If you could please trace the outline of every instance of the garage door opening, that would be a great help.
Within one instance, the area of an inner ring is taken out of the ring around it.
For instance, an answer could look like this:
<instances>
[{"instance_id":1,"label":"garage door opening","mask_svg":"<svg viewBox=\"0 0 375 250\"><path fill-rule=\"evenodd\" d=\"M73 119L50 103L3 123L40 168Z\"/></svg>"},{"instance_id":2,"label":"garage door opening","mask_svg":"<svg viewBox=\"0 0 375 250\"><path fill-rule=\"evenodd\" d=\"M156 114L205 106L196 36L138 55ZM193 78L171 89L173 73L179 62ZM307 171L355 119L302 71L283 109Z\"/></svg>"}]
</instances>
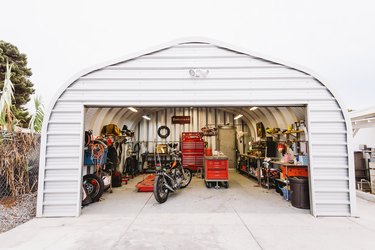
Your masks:
<instances>
[{"instance_id":1,"label":"garage door opening","mask_svg":"<svg viewBox=\"0 0 375 250\"><path fill-rule=\"evenodd\" d=\"M110 107L86 106L84 114L85 142L82 175L86 184L85 177L95 175L99 168L105 170L112 180L114 194L109 194L110 188L107 182L108 191L102 196L111 201L111 195L116 196L117 203L126 204L135 200L136 191L146 191L138 183L149 185L149 191L153 189L152 181L146 180L154 175L157 164L168 166L172 160L171 153L174 147L178 150L183 167L192 170L194 174L191 187L176 193L177 197L181 194L199 199L219 195L214 189L228 189L242 190L250 197L267 200L272 199L276 203L264 203L264 206L273 207L277 202L289 208L292 192L290 182L297 178L304 181L304 193L296 193L293 206L308 209L310 195L308 191L309 163L308 159L309 153L308 139L307 106L267 106L195 107ZM104 144L104 150L96 162L93 156L96 153L93 146L96 143ZM99 202L94 207L110 205ZM177 198L172 198L176 202L185 202ZM92 182L85 186L90 189ZM150 202L156 202L152 196ZM140 192L139 197L146 195ZM201 195L195 197L194 192ZM260 194L266 192L263 198ZM90 205L85 211L90 211ZM98 175L104 179L103 175Z\"/></svg>"}]
</instances>

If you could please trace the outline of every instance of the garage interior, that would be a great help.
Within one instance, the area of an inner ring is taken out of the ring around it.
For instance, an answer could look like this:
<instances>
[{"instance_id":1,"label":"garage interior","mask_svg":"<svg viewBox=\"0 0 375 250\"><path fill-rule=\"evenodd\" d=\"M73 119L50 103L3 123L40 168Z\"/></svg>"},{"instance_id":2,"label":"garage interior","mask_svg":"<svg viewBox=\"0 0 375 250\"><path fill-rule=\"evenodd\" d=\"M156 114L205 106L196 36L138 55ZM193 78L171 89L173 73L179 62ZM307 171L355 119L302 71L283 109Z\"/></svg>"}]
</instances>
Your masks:
<instances>
[{"instance_id":1,"label":"garage interior","mask_svg":"<svg viewBox=\"0 0 375 250\"><path fill-rule=\"evenodd\" d=\"M241 197L246 194L249 203L256 202L257 209L262 204L266 207L277 206L289 210L291 206L308 209L309 205L308 128L306 118L306 106L300 106L268 106L194 107L111 107L85 106L84 127L86 135L91 134L91 140L85 140L83 170L82 175L94 174L96 169L90 153L92 145L96 139L107 144L106 157L99 165L111 172L113 189L109 188L99 200L109 200L105 202L95 204L95 211L108 209L116 205L121 212L123 206L137 200L155 199L141 191L153 191L152 181L147 183L147 178L154 175L157 162L166 167L170 162L171 144L176 143L180 154L183 167L193 170L194 176L189 187L173 194L170 203L179 196L192 199L205 200L205 196L220 203L224 202L234 190ZM216 160L221 157L227 157L226 166L221 171L227 172L226 177L221 176L212 181L206 171L207 160ZM185 139L192 135L198 146L192 150L192 142ZM294 186L297 190L293 202L290 188ZM91 204L81 212L93 211ZM117 152L110 156L109 148ZM122 176L119 184L118 175ZM109 159L116 156L117 160ZM217 195L221 197L211 198Z\"/></svg>"}]
</instances>

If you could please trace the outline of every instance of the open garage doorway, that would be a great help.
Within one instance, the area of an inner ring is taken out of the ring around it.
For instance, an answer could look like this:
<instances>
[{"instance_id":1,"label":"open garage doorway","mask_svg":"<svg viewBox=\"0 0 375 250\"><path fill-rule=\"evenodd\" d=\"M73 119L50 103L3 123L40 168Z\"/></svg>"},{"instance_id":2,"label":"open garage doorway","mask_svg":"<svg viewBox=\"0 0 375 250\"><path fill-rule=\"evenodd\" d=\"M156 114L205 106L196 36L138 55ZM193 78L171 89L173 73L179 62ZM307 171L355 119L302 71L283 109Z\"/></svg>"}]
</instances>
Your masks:
<instances>
[{"instance_id":1,"label":"open garage doorway","mask_svg":"<svg viewBox=\"0 0 375 250\"><path fill-rule=\"evenodd\" d=\"M110 169L114 193L105 192L103 197L113 202L99 202L95 205L89 205L83 212L90 211L92 206L97 208L103 204L102 210L107 211L107 206L119 206L121 211L127 204L137 201L142 203L146 197L148 202L156 202L153 197L139 189L139 183L147 182L147 178L153 175L158 163L164 166L171 162L170 152L174 143L180 155L183 167L193 171L194 176L190 187L171 196L171 203L186 202L181 198L204 200L208 197L222 196L215 189L228 189L225 194L235 193L250 203L256 200L264 200L258 203L270 208L277 204L285 209L291 208L291 195L290 178L304 178L307 190L305 194L303 208L309 209L308 177L309 175L307 109L305 105L299 106L269 106L207 107L107 107L85 106L84 126L86 138L85 142L83 168L83 177L95 174L98 168ZM106 147L98 165L93 163L92 143L101 143ZM215 174L209 173L209 164L225 164L224 168L216 167ZM214 202L224 202L224 197L215 197L209 208L216 206ZM226 171L227 175L222 176L220 171ZM98 197L97 202L104 199ZM245 193L250 197L244 198ZM165 207L171 206L165 203Z\"/></svg>"},{"instance_id":2,"label":"open garage doorway","mask_svg":"<svg viewBox=\"0 0 375 250\"><path fill-rule=\"evenodd\" d=\"M112 119L122 117L132 105L140 109L149 107L154 108L156 113L149 109L144 117L153 113L158 116L155 123L142 117L127 125L128 129L143 136L150 136L143 141L153 141L166 113L176 113L183 117L190 111L192 120L187 124L175 127L189 129L184 131L199 131L206 116L196 115L204 113L204 109L212 109L207 114L213 114L215 110L226 114L220 122L226 126L234 124L240 107L245 113L242 119L248 119L250 123L244 122L244 128L249 127L248 135L255 139L251 145L253 152L260 148L265 148L264 142L257 144L256 133L268 129L280 142L285 137L293 138L299 135L293 132L278 134L276 129L292 131L299 125L301 117L293 117L288 119L287 115L296 113L289 110L295 108L304 108L307 115L302 116L308 129L308 157L299 157L298 162L309 161L311 211L314 216L355 216L356 206L354 164L351 146L351 125L345 108L342 103L322 81L308 70L221 42L203 38L185 38L125 57L119 58L84 70L68 81L58 92L46 111L42 132L38 195L37 217L79 216L81 211L82 171L84 146L85 128L92 129L95 135L104 125L123 123ZM180 131L174 128L174 126L160 129L162 134L170 130L169 140L179 140ZM248 153L249 143L239 135L235 142L242 141L242 147L237 145L238 154ZM90 117L86 111L91 108L100 108L95 111L93 126L86 127L85 117ZM245 160L241 159L241 170L254 175L254 162L245 165ZM190 154L190 167L198 166L194 163L203 157ZM221 151L216 145L216 140L212 140L212 151ZM193 150L199 148L203 142L195 143ZM236 130L246 133L245 129L240 129L240 125L236 125ZM151 149L151 144L137 145ZM261 162L257 161L256 169L260 169ZM292 162L286 157L282 163ZM138 118L138 114L126 114ZM297 170L298 174L306 172ZM209 163L221 165L225 163ZM302 104L307 106L295 107ZM119 131L123 130L120 124ZM161 146L161 151L166 149Z\"/></svg>"}]
</instances>

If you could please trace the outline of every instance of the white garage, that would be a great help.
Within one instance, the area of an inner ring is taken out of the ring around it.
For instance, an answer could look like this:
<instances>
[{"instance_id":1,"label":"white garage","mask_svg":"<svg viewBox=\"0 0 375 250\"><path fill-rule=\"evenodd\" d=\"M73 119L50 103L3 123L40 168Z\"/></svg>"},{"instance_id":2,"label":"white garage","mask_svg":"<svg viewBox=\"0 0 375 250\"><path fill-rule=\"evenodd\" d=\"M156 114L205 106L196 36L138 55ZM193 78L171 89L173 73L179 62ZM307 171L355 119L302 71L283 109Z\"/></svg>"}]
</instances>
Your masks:
<instances>
[{"instance_id":1,"label":"white garage","mask_svg":"<svg viewBox=\"0 0 375 250\"><path fill-rule=\"evenodd\" d=\"M355 216L355 190L354 167L351 146L351 123L342 104L327 86L307 70L244 50L221 42L200 38L190 38L175 41L138 53L89 68L79 73L67 82L57 94L47 110L43 126L40 165L37 216L46 217L80 216L81 212L84 138L85 130L92 129L94 134L99 134L102 127L108 124L126 125L135 132L135 138L140 142L154 141L157 136L157 128L161 125L169 126L171 133L168 141L180 141L182 132L198 131L206 125L235 127L247 136L236 140L238 154L245 154L249 149L249 141L258 140L257 126L260 122L267 128L287 128L291 123L302 120L306 122L305 146L308 150L308 164L310 211L313 216ZM190 116L190 123L182 125L172 124L170 120L171 116ZM211 148L219 149L218 140L209 141ZM138 112L134 112L128 107L135 107ZM154 145L147 144L147 150ZM232 164L236 165L235 157Z\"/></svg>"}]
</instances>

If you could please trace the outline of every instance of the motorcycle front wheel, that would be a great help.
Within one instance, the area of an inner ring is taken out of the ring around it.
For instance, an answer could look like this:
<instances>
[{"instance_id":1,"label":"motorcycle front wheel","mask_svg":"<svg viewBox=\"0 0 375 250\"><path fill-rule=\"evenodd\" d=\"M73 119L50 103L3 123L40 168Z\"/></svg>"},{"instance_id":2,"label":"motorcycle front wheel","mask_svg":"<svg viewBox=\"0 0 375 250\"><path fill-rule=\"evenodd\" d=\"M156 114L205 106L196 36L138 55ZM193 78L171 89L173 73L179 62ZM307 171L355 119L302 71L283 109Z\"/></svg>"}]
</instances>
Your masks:
<instances>
[{"instance_id":1,"label":"motorcycle front wheel","mask_svg":"<svg viewBox=\"0 0 375 250\"><path fill-rule=\"evenodd\" d=\"M183 180L181 184L181 188L183 188L187 187L190 183L192 179L192 171L189 169L184 169L185 174L185 178L187 178Z\"/></svg>"},{"instance_id":2,"label":"motorcycle front wheel","mask_svg":"<svg viewBox=\"0 0 375 250\"><path fill-rule=\"evenodd\" d=\"M104 184L102 178L101 178L94 174L88 174L84 176L83 177L83 186L87 191L87 195L90 196L90 197L93 202L99 201L99 200L102 195L104 191Z\"/></svg>"},{"instance_id":3,"label":"motorcycle front wheel","mask_svg":"<svg viewBox=\"0 0 375 250\"><path fill-rule=\"evenodd\" d=\"M157 201L161 204L165 202L168 198L169 190L165 187L164 186L164 179L162 175L157 175L154 181L154 196Z\"/></svg>"}]
</instances>

